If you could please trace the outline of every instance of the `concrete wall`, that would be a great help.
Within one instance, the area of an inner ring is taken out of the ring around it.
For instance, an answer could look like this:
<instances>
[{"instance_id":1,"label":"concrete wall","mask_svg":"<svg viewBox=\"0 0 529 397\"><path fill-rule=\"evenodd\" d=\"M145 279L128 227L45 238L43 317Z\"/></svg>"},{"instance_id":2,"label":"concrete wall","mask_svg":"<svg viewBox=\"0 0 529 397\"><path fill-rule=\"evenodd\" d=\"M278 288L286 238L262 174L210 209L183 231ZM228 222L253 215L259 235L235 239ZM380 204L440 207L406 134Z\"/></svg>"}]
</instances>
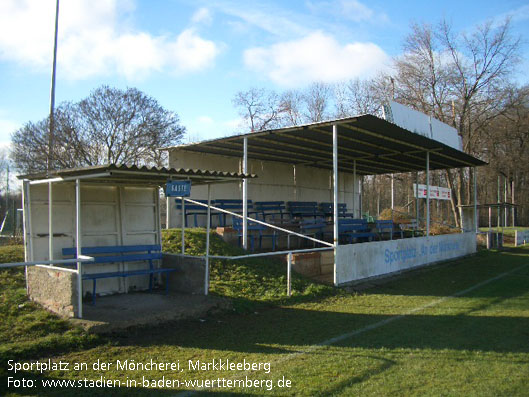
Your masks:
<instances>
[{"instance_id":1,"label":"concrete wall","mask_svg":"<svg viewBox=\"0 0 529 397\"><path fill-rule=\"evenodd\" d=\"M78 314L76 281L78 276L75 273L40 267L31 266L27 268L27 276L29 296L30 299L40 304L47 309L60 315L66 317L74 317Z\"/></svg>"},{"instance_id":2,"label":"concrete wall","mask_svg":"<svg viewBox=\"0 0 529 397\"><path fill-rule=\"evenodd\" d=\"M520 246L529 243L529 230L524 231L516 230L515 233L515 246Z\"/></svg>"},{"instance_id":3,"label":"concrete wall","mask_svg":"<svg viewBox=\"0 0 529 397\"><path fill-rule=\"evenodd\" d=\"M337 285L345 284L375 276L393 273L427 264L468 255L476 252L476 235L472 232L466 233L413 238L337 246L336 269Z\"/></svg>"},{"instance_id":4,"label":"concrete wall","mask_svg":"<svg viewBox=\"0 0 529 397\"><path fill-rule=\"evenodd\" d=\"M204 294L205 288L205 260L201 258L182 257L177 255L163 253L162 268L175 268L179 270L169 273L169 290L175 292L191 294Z\"/></svg>"},{"instance_id":5,"label":"concrete wall","mask_svg":"<svg viewBox=\"0 0 529 397\"><path fill-rule=\"evenodd\" d=\"M158 188L128 187L85 183L81 182L81 225L83 246L101 246L147 244L160 244L159 206ZM62 248L75 247L75 185L71 183L53 184L53 235L54 247L53 258L62 259ZM32 260L47 260L49 256L48 243L49 239L48 224L48 184L30 185L30 202L26 209L30 214L32 231L31 235L32 249L28 256ZM149 276L137 276L135 277L102 279L97 281L97 294L107 294L148 289ZM140 262L125 264L86 264L83 268L83 273L94 273L145 268L147 264ZM92 281L83 281L84 292L92 291Z\"/></svg>"},{"instance_id":6,"label":"concrete wall","mask_svg":"<svg viewBox=\"0 0 529 397\"><path fill-rule=\"evenodd\" d=\"M249 173L257 174L258 178L250 180L248 188L249 199L256 201L305 201L332 202L332 172L308 166L294 166L286 163L254 160L248 160ZM242 163L239 158L199 153L182 150L171 150L169 158L169 166L177 168L194 168L236 172L242 171ZM211 198L242 199L242 183L212 184L211 193ZM339 173L339 202L347 203L348 211L352 213L353 205L353 175L349 173ZM180 227L181 221L180 211L176 211L175 198L171 199L170 227ZM192 199L207 199L207 188L203 186L192 186ZM360 189L359 179L358 177L355 199L357 217L359 217ZM205 226L205 217L201 216L199 220L201 226ZM189 226L193 226L193 219L189 216Z\"/></svg>"}]
</instances>

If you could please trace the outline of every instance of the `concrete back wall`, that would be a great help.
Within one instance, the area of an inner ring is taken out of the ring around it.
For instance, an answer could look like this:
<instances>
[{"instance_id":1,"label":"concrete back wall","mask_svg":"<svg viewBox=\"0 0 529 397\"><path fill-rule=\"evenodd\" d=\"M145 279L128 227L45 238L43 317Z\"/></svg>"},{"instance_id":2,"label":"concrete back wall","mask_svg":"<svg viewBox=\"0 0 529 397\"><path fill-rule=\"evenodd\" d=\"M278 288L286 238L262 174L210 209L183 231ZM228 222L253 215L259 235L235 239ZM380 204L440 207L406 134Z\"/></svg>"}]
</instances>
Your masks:
<instances>
[{"instance_id":1,"label":"concrete back wall","mask_svg":"<svg viewBox=\"0 0 529 397\"><path fill-rule=\"evenodd\" d=\"M248 198L254 201L305 201L332 202L332 171L306 166L294 166L286 163L255 160L248 160L249 173L257 174L258 178L250 180L248 188ZM179 149L170 151L169 163L170 167L181 168L193 168L235 172L242 172L242 163L240 158L198 153ZM353 210L353 199L356 204L356 217L360 216L359 206L360 200L358 177L355 199L353 196L354 175L347 173L339 173L339 202L346 202L349 213ZM211 185L211 199L242 199L242 183L237 183ZM181 222L180 212L175 209L175 200L171 199L170 227L179 227ZM207 188L203 186L193 186L192 191L192 199L207 199ZM199 217L200 226L204 226L205 217ZM189 216L189 226L193 226L193 221Z\"/></svg>"},{"instance_id":2,"label":"concrete back wall","mask_svg":"<svg viewBox=\"0 0 529 397\"><path fill-rule=\"evenodd\" d=\"M476 252L476 235L473 231L467 233L411 238L377 242L372 242L357 244L341 245L337 247L336 260L336 284L341 285L372 277L389 274L424 265L447 260L472 254Z\"/></svg>"},{"instance_id":3,"label":"concrete back wall","mask_svg":"<svg viewBox=\"0 0 529 397\"><path fill-rule=\"evenodd\" d=\"M97 184L81 183L81 221L83 246L105 246L147 244L160 244L159 227L159 200L157 188L148 188L113 186ZM55 259L62 259L62 248L75 247L75 185L71 183L53 184L53 218L54 250L53 255ZM32 224L33 260L47 260L49 256L48 247L48 184L43 184L30 185L30 215ZM137 277L100 279L97 283L97 293L107 294L132 290L148 289L148 276L135 276ZM131 263L127 264L86 264L83 268L83 273L109 272L122 270L124 267L130 270L146 268L146 263ZM83 281L84 292L92 291L92 281Z\"/></svg>"}]
</instances>

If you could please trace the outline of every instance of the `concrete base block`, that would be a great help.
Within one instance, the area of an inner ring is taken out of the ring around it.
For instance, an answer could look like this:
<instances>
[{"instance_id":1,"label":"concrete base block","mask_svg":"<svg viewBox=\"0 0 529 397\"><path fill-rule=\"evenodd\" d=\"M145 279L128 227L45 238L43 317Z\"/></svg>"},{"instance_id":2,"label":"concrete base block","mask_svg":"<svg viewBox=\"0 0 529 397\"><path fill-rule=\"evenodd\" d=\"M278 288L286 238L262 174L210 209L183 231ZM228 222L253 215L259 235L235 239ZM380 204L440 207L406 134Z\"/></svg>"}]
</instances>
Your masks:
<instances>
[{"instance_id":1,"label":"concrete base block","mask_svg":"<svg viewBox=\"0 0 529 397\"><path fill-rule=\"evenodd\" d=\"M72 317L77 316L78 312L77 301L77 285L76 287L77 274L43 267L32 266L27 269L27 275L29 298L43 306L45 308L63 317Z\"/></svg>"},{"instance_id":2,"label":"concrete base block","mask_svg":"<svg viewBox=\"0 0 529 397\"><path fill-rule=\"evenodd\" d=\"M175 268L179 271L168 273L169 291L174 292L193 294L204 294L205 290L204 280L205 274L205 262L203 258L184 257L176 255L164 253L162 259L162 268Z\"/></svg>"}]
</instances>

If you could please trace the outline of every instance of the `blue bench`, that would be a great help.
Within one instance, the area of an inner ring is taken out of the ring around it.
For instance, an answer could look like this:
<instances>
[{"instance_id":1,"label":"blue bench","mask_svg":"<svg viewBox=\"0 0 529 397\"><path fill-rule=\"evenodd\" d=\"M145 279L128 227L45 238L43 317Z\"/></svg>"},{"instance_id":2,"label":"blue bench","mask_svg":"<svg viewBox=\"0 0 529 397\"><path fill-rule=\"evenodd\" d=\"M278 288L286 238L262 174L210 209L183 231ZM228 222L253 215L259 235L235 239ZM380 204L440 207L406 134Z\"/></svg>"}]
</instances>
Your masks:
<instances>
[{"instance_id":1,"label":"blue bench","mask_svg":"<svg viewBox=\"0 0 529 397\"><path fill-rule=\"evenodd\" d=\"M243 214L243 200L237 199L215 199L215 206L222 209L239 214ZM226 221L228 214L220 212L214 212L211 217L218 216L219 226L224 227L228 225ZM248 216L259 214L253 208L252 200L247 200Z\"/></svg>"},{"instance_id":2,"label":"blue bench","mask_svg":"<svg viewBox=\"0 0 529 397\"><path fill-rule=\"evenodd\" d=\"M351 244L353 241L353 239L362 239L370 241L376 237L376 233L372 232L371 231L367 222L365 219L340 219L338 223L338 228L339 238L346 240Z\"/></svg>"},{"instance_id":3,"label":"blue bench","mask_svg":"<svg viewBox=\"0 0 529 397\"><path fill-rule=\"evenodd\" d=\"M377 220L375 223L375 228L380 240L381 240L384 234L388 234L391 240L392 239L394 235L400 235L401 238L403 238L403 231L401 230L395 230L395 225L393 221L391 220Z\"/></svg>"},{"instance_id":4,"label":"blue bench","mask_svg":"<svg viewBox=\"0 0 529 397\"><path fill-rule=\"evenodd\" d=\"M311 218L315 219L319 218L324 217L324 213L319 210L317 202L288 201L287 204L288 211L290 214L292 220L295 218Z\"/></svg>"},{"instance_id":5,"label":"blue bench","mask_svg":"<svg viewBox=\"0 0 529 397\"><path fill-rule=\"evenodd\" d=\"M143 261L148 262L149 266L147 269L124 271L82 274L82 280L92 280L93 284L92 301L95 306L96 299L96 283L97 279L137 276L142 275L150 275L149 286L149 291L152 291L153 283L153 275L162 273L167 274L171 272L177 271L177 269L159 268L154 267L153 261L162 259L161 245L130 245L128 246L113 246L91 247L82 247L81 251L83 255L93 256L95 261L89 264L124 263ZM76 257L78 249L74 248L63 248L62 251L63 256L69 256ZM168 282L166 282L166 294L168 291Z\"/></svg>"},{"instance_id":6,"label":"blue bench","mask_svg":"<svg viewBox=\"0 0 529 397\"><path fill-rule=\"evenodd\" d=\"M254 202L255 210L261 214L265 222L267 217L271 217L272 219L276 218L276 215L278 215L283 223L284 217L289 215L287 211L286 212L286 207L284 201L263 201L259 202Z\"/></svg>"},{"instance_id":7,"label":"blue bench","mask_svg":"<svg viewBox=\"0 0 529 397\"><path fill-rule=\"evenodd\" d=\"M324 235L325 233L325 229L327 225L323 219L319 218L313 219L304 219L300 221L299 225L300 233L307 236L312 236L317 239L323 240ZM313 242L314 247L316 242ZM301 238L300 240L300 247L301 245Z\"/></svg>"},{"instance_id":8,"label":"blue bench","mask_svg":"<svg viewBox=\"0 0 529 397\"><path fill-rule=\"evenodd\" d=\"M320 211L327 217L333 217L334 213L333 211L334 207L334 204L329 202L324 202L320 203ZM347 204L345 203L339 203L338 206L338 217L341 218L349 217L354 218L354 214L352 213L348 213L347 210Z\"/></svg>"},{"instance_id":9,"label":"blue bench","mask_svg":"<svg viewBox=\"0 0 529 397\"><path fill-rule=\"evenodd\" d=\"M262 249L262 241L263 237L270 238L272 239L272 250L275 251L277 235L275 230L273 230L272 234L266 234L262 233L267 229L267 227L258 223L252 221L248 219L247 222L248 237L250 240L250 247L251 251L254 251L254 238L255 236L251 234L251 231L257 231L259 239L259 249ZM243 218L234 217L233 222L233 226L234 230L238 233L238 242L240 248L243 235L242 236L243 226Z\"/></svg>"},{"instance_id":10,"label":"blue bench","mask_svg":"<svg viewBox=\"0 0 529 397\"><path fill-rule=\"evenodd\" d=\"M207 217L207 207L196 204L191 203L187 202L184 205L185 213L184 218L185 216L185 227L188 227L188 216L192 215L194 218L194 226L197 227L198 225L198 216L202 215ZM176 207L178 210L182 210L182 204L177 202ZM203 203L207 205L207 200L193 200L195 201ZM214 201L210 201L210 205L214 205L215 203Z\"/></svg>"}]
</instances>

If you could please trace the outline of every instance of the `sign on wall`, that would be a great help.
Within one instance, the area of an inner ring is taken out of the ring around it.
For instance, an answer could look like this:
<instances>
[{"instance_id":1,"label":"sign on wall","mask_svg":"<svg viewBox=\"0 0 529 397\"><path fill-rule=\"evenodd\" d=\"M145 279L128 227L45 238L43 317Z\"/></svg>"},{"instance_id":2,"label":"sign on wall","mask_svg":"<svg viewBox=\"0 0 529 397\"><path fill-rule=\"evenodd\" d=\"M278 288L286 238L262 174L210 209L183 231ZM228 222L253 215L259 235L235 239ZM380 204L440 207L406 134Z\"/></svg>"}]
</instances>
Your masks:
<instances>
[{"instance_id":1,"label":"sign on wall","mask_svg":"<svg viewBox=\"0 0 529 397\"><path fill-rule=\"evenodd\" d=\"M336 281L338 285L367 278L393 273L423 265L465 256L476 252L476 236L474 232L422 237L342 245L338 245L336 249Z\"/></svg>"},{"instance_id":2,"label":"sign on wall","mask_svg":"<svg viewBox=\"0 0 529 397\"><path fill-rule=\"evenodd\" d=\"M166 185L166 197L189 197L191 192L191 181L185 180L183 181L168 181Z\"/></svg>"},{"instance_id":3,"label":"sign on wall","mask_svg":"<svg viewBox=\"0 0 529 397\"><path fill-rule=\"evenodd\" d=\"M430 199L447 200L451 200L451 189L437 186L430 186ZM427 198L427 186L422 184L417 185L413 184L414 197L419 198Z\"/></svg>"}]
</instances>

